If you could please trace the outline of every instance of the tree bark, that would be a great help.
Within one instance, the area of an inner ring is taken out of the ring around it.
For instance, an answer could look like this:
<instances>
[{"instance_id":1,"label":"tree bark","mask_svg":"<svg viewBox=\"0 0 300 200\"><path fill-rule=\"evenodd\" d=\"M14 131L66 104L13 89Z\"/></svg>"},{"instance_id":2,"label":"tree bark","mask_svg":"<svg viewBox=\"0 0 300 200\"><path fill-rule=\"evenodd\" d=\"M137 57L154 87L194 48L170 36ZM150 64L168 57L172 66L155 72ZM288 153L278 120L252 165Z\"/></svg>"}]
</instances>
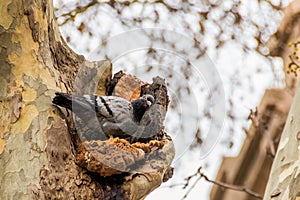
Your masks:
<instances>
[{"instance_id":1,"label":"tree bark","mask_svg":"<svg viewBox=\"0 0 300 200\"><path fill-rule=\"evenodd\" d=\"M160 172L147 179L143 176L137 176L135 182L119 182L121 178L117 176L106 178L80 167L76 163L76 148L74 148L72 138L69 133L72 127L66 126L68 120L62 112L51 104L55 91L71 92L78 89L77 93L93 93L106 96L107 84L110 80L112 68L110 62L106 61L95 63L86 61L83 56L75 54L66 44L61 37L54 17L52 1L42 0L0 0L0 6L1 13L0 25L0 131L0 199L119 199L140 199L145 197L148 193L161 184L165 174L169 173L169 165ZM141 193L141 180L147 188ZM151 187L146 185L151 181L155 183ZM132 190L137 184L140 188L136 191ZM78 81L78 76L87 78ZM93 87L86 87L86 81ZM172 157L174 150L169 148Z\"/></svg>"},{"instance_id":2,"label":"tree bark","mask_svg":"<svg viewBox=\"0 0 300 200\"><path fill-rule=\"evenodd\" d=\"M52 2L37 0L3 0L0 4L1 13L0 26L1 61L0 68L1 83L0 96L0 111L1 115L0 126L0 170L1 176L0 199L46 199L58 197L70 198L75 196L72 192L73 187L83 190L81 198L90 198L97 185L90 179L86 185L79 182L88 178L74 163L74 156L71 151L71 144L65 122L58 116L57 111L50 105L55 91L72 91L73 83L80 64L84 62L83 56L77 55L68 48L59 33L54 19ZM68 176L68 180L62 180ZM52 192L47 189L51 188Z\"/></svg>"},{"instance_id":3,"label":"tree bark","mask_svg":"<svg viewBox=\"0 0 300 200\"><path fill-rule=\"evenodd\" d=\"M276 199L276 200L280 199L284 200L289 199L296 199L300 198L300 161L299 157L300 153L300 119L299 115L300 111L300 87L298 86L284 129L281 138L275 158L272 167L264 197L264 200Z\"/></svg>"}]
</instances>

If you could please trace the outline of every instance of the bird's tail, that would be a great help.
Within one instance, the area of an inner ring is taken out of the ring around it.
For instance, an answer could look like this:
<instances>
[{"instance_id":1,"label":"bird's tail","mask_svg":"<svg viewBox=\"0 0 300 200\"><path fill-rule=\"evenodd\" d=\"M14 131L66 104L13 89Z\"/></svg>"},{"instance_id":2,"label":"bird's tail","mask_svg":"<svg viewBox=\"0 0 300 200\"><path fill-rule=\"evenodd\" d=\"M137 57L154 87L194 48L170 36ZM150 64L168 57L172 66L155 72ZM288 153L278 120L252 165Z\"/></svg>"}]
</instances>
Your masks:
<instances>
[{"instance_id":1,"label":"bird's tail","mask_svg":"<svg viewBox=\"0 0 300 200\"><path fill-rule=\"evenodd\" d=\"M78 114L82 112L90 112L95 110L95 105L91 102L88 101L84 96L80 96L68 94L64 93L56 92L56 96L53 99L53 104L66 108ZM96 98L93 96L91 96L91 98Z\"/></svg>"},{"instance_id":2,"label":"bird's tail","mask_svg":"<svg viewBox=\"0 0 300 200\"><path fill-rule=\"evenodd\" d=\"M99 126L99 122L95 112L93 109L95 109L93 104L90 103L84 96L80 96L76 95L57 92L56 92L54 97L52 101L53 104L66 108L70 110L78 116L74 118L77 131L78 134L84 138L89 139L98 139L102 140L107 139L107 138L103 132L102 128ZM91 98L95 98L95 96L91 96Z\"/></svg>"}]
</instances>

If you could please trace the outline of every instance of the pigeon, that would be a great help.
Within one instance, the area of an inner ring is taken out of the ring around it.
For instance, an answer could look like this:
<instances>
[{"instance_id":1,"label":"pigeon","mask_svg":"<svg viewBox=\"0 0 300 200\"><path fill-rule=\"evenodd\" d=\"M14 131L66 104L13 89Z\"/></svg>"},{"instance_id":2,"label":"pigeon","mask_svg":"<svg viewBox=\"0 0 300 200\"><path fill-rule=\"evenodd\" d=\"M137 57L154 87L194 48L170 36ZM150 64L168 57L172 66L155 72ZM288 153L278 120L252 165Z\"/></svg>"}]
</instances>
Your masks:
<instances>
[{"instance_id":1,"label":"pigeon","mask_svg":"<svg viewBox=\"0 0 300 200\"><path fill-rule=\"evenodd\" d=\"M75 122L76 128L88 139L106 139L110 136L124 138L128 138L132 142L142 134L144 128L139 124L144 114L154 102L154 96L147 94L131 102L123 98L115 96L109 96L81 95L83 96L56 92L52 102L56 105L63 107L71 111L76 114Z\"/></svg>"}]
</instances>

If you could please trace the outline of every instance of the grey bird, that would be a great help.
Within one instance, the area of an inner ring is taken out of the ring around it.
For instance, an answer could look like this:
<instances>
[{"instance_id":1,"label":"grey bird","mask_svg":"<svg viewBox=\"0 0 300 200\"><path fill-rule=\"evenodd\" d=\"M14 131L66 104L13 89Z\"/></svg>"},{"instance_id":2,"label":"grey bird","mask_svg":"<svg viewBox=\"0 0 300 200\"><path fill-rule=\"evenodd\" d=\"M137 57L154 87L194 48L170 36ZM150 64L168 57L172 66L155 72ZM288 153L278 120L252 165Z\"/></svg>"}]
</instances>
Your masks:
<instances>
[{"instance_id":1,"label":"grey bird","mask_svg":"<svg viewBox=\"0 0 300 200\"><path fill-rule=\"evenodd\" d=\"M125 138L129 137L130 141L138 140L138 136L142 134L143 129L140 125L140 122L144 114L154 102L154 96L147 94L131 102L123 98L115 96L106 96L82 95L82 96L57 92L56 95L53 99L53 104L60 106L72 111L77 117L75 122L77 130L88 139L106 139L110 136Z\"/></svg>"}]
</instances>

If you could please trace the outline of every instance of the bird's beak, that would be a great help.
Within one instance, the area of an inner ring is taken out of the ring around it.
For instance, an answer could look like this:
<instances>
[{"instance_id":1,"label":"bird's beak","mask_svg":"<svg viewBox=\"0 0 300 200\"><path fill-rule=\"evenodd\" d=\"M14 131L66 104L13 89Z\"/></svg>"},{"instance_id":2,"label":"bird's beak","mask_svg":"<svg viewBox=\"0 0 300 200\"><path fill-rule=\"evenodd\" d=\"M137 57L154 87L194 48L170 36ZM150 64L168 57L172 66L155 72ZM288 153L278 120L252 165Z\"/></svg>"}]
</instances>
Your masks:
<instances>
[{"instance_id":1,"label":"bird's beak","mask_svg":"<svg viewBox=\"0 0 300 200\"><path fill-rule=\"evenodd\" d=\"M153 104L149 101L146 101L148 107L149 105L149 107Z\"/></svg>"}]
</instances>

